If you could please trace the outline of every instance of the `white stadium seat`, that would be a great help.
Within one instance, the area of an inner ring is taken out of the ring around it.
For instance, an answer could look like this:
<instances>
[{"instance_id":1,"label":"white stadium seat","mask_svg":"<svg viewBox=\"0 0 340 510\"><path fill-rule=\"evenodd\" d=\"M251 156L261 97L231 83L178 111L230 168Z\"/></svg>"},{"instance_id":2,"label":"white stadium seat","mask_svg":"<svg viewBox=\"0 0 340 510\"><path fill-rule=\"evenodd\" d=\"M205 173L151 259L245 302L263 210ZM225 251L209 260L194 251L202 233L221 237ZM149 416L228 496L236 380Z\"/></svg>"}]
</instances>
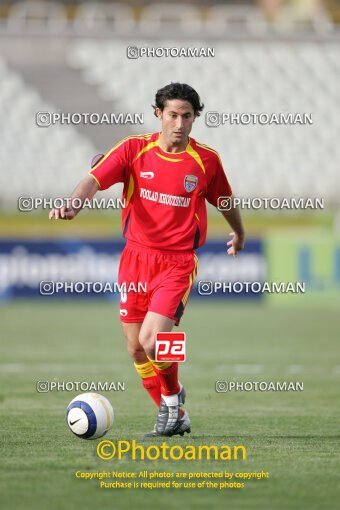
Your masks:
<instances>
[{"instance_id":1,"label":"white stadium seat","mask_svg":"<svg viewBox=\"0 0 340 510\"><path fill-rule=\"evenodd\" d=\"M203 27L213 34L225 35L233 29L238 29L241 25L251 33L264 33L267 29L267 23L264 16L263 11L260 7L248 5L217 5L209 8L207 12L207 18Z\"/></svg>"},{"instance_id":2,"label":"white stadium seat","mask_svg":"<svg viewBox=\"0 0 340 510\"><path fill-rule=\"evenodd\" d=\"M138 26L142 33L148 34L160 34L163 30L172 29L181 30L185 33L191 34L197 34L201 32L203 25L200 9L196 6L182 3L174 3L150 4L143 8L142 11L140 21Z\"/></svg>"},{"instance_id":3,"label":"white stadium seat","mask_svg":"<svg viewBox=\"0 0 340 510\"><path fill-rule=\"evenodd\" d=\"M135 22L132 8L122 3L114 3L94 2L92 3L84 3L78 6L75 18L73 23L75 28L82 31L87 30L97 30L107 29L117 33L126 33L126 31L132 31L135 26Z\"/></svg>"},{"instance_id":4,"label":"white stadium seat","mask_svg":"<svg viewBox=\"0 0 340 510\"><path fill-rule=\"evenodd\" d=\"M66 10L63 4L55 1L29 0L17 1L10 7L7 20L8 29L12 29L18 31L28 28L39 29L46 29L53 32L59 32L65 29L68 23Z\"/></svg>"}]
</instances>

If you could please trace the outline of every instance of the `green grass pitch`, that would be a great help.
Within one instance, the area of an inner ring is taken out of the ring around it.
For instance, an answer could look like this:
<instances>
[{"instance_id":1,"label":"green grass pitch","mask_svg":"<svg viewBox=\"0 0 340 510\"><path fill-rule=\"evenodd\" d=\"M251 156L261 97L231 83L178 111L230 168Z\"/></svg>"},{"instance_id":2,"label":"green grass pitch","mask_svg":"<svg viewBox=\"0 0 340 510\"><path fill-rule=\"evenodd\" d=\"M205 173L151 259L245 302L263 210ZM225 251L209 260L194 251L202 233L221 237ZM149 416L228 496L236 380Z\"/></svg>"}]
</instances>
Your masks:
<instances>
[{"instance_id":1,"label":"green grass pitch","mask_svg":"<svg viewBox=\"0 0 340 510\"><path fill-rule=\"evenodd\" d=\"M188 395L186 407L192 420L191 436L169 438L167 444L213 444L246 445L247 460L228 461L101 461L95 454L96 441L84 441L73 436L66 426L64 409L77 392L36 393L36 382L40 380L75 381L125 381L126 392L105 392L115 410L115 422L107 437L112 440L133 438L145 446L159 441L145 441L142 435L154 425L156 408L142 388L125 348L117 316L118 304L100 301L82 302L57 302L47 299L43 302L18 302L3 305L0 310L2 328L0 405L1 413L1 503L3 509L40 509L57 510L81 508L154 509L162 506L168 509L265 509L276 510L338 508L340 498L339 489L339 398L340 360L339 351L340 323L337 311L317 309L280 309L245 303L190 302L180 328L187 333L187 362L181 366L181 380L186 386ZM99 489L97 480L87 481L75 479L76 470L97 471L141 471L145 469L163 471L270 471L269 480L248 481L244 489L134 490ZM243 392L215 393L215 380L232 380L244 381L304 381L304 392Z\"/></svg>"}]
</instances>

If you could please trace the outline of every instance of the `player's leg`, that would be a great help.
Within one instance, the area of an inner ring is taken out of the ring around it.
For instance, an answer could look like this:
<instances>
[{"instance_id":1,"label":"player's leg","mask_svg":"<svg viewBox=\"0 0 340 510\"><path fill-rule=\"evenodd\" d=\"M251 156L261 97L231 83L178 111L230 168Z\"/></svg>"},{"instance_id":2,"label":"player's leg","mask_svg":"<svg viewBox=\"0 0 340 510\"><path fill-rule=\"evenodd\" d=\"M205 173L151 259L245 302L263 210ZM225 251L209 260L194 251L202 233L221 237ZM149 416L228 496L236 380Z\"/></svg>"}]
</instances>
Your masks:
<instances>
[{"instance_id":1,"label":"player's leg","mask_svg":"<svg viewBox=\"0 0 340 510\"><path fill-rule=\"evenodd\" d=\"M181 407L185 397L185 390L180 385L178 379L178 363L160 363L155 361L155 340L157 332L171 331L174 325L178 325L182 316L194 281L197 274L197 258L194 252L181 254L154 254L154 265L157 269L151 281L151 300L140 332L139 341L148 356L152 360L154 368L161 382L161 403L154 432L146 435L162 435L169 436L191 431L190 419L186 411Z\"/></svg>"},{"instance_id":2,"label":"player's leg","mask_svg":"<svg viewBox=\"0 0 340 510\"><path fill-rule=\"evenodd\" d=\"M144 320L140 331L139 342L148 357L152 362L155 371L159 377L161 385L161 392L163 396L177 395L180 390L178 379L178 363L172 362L155 362L155 341L157 332L167 332L171 331L176 321L157 313L149 311Z\"/></svg>"},{"instance_id":3,"label":"player's leg","mask_svg":"<svg viewBox=\"0 0 340 510\"><path fill-rule=\"evenodd\" d=\"M146 314L148 305L148 298L146 293L126 292L122 292L120 303L120 316L123 332L127 342L127 349L129 354L133 359L135 368L142 381L143 386L147 391L154 402L159 407L161 399L161 395L160 382L157 375L154 370L152 364L147 357L143 348L139 342L139 337L141 326ZM118 276L118 280L120 284L134 282L137 288L139 281L143 281L144 271L148 270L142 262L138 253L126 246L123 251L121 257Z\"/></svg>"},{"instance_id":4,"label":"player's leg","mask_svg":"<svg viewBox=\"0 0 340 510\"><path fill-rule=\"evenodd\" d=\"M123 333L127 343L127 349L128 353L134 361L135 363L140 364L146 363L148 360L147 356L143 348L139 342L139 336L142 324L142 322L132 323L127 323L121 322Z\"/></svg>"},{"instance_id":5,"label":"player's leg","mask_svg":"<svg viewBox=\"0 0 340 510\"><path fill-rule=\"evenodd\" d=\"M160 381L151 362L148 358L143 348L139 342L139 338L142 322L130 323L122 322L123 333L127 342L127 350L132 359L133 359L135 368L141 379L143 386L147 391L152 399L159 408L161 399L161 390Z\"/></svg>"},{"instance_id":6,"label":"player's leg","mask_svg":"<svg viewBox=\"0 0 340 510\"><path fill-rule=\"evenodd\" d=\"M154 266L158 268L153 280L154 286L152 293L151 301L140 331L139 342L142 346L148 357L153 361L154 369L160 378L162 394L165 398L165 401L171 401L170 397L179 393L180 389L178 378L178 362L155 362L155 341L157 332L170 332L175 324L178 325L184 310L197 273L197 257L193 252L188 253L175 255L158 254L154 256Z\"/></svg>"},{"instance_id":7,"label":"player's leg","mask_svg":"<svg viewBox=\"0 0 340 510\"><path fill-rule=\"evenodd\" d=\"M159 362L155 361L155 340L157 332L166 332L171 331L176 321L157 313L149 311L146 316L142 325L139 337L139 341L152 363L154 370L157 374L161 387L161 402L154 431L145 436L151 436L180 434L182 435L186 432L190 432L190 421L188 415L182 406L185 399L185 392L184 388L178 381L178 362Z\"/></svg>"}]
</instances>

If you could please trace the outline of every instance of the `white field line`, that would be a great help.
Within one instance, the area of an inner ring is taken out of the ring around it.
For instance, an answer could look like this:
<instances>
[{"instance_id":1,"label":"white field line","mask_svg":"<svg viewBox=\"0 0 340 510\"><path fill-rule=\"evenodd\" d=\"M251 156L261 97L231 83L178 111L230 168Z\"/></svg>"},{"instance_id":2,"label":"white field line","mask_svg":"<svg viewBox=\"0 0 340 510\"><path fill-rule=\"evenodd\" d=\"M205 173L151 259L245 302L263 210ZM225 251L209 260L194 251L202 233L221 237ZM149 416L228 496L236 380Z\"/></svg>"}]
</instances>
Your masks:
<instances>
[{"instance_id":1,"label":"white field line","mask_svg":"<svg viewBox=\"0 0 340 510\"><path fill-rule=\"evenodd\" d=\"M227 375L234 374L238 375L245 374L266 374L271 375L275 372L282 374L294 374L326 373L335 376L340 376L340 365L336 365L332 367L327 366L294 364L281 366L269 364L219 364L214 367L214 372ZM128 368L128 363L109 363L101 364L81 363L77 364L73 363L0 363L0 373L6 374L7 373L44 372L48 371L56 373L87 371L95 372L112 371L124 367ZM183 368L185 372L195 372L197 369L192 362L180 364ZM133 369L131 364L131 370Z\"/></svg>"}]
</instances>

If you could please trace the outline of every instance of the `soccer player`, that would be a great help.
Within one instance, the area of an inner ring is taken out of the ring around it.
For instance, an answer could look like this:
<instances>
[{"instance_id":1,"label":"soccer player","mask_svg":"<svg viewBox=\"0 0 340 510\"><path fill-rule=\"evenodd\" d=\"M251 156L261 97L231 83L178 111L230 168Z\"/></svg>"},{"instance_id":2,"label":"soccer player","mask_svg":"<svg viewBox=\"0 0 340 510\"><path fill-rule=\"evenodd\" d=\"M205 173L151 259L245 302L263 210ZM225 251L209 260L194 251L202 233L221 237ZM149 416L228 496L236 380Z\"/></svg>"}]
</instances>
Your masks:
<instances>
[{"instance_id":1,"label":"soccer player","mask_svg":"<svg viewBox=\"0 0 340 510\"><path fill-rule=\"evenodd\" d=\"M207 226L206 200L216 207L219 197L232 197L232 192L217 151L189 137L193 123L203 109L199 96L195 90L187 84L171 83L156 92L154 112L161 123L161 132L127 137L118 143L94 165L89 175L82 180L73 193L71 198L92 199L98 190L104 190L119 182L124 183L123 197L126 205L122 212L122 232L127 241L121 256L119 271L119 283L147 283L146 292L122 293L120 304L120 316L128 351L142 380L143 385L159 409L155 427L149 436L170 436L191 431L191 425L188 413L183 409L186 393L178 378L178 362L155 362L155 338L157 332L170 332L174 325L178 326L188 300L197 272L197 257L194 251L205 243ZM244 231L238 207L232 206L229 211L221 212L233 230L226 249L228 255L235 256L244 247ZM51 210L49 218L69 220L74 218L80 210L71 206Z\"/></svg>"}]
</instances>

